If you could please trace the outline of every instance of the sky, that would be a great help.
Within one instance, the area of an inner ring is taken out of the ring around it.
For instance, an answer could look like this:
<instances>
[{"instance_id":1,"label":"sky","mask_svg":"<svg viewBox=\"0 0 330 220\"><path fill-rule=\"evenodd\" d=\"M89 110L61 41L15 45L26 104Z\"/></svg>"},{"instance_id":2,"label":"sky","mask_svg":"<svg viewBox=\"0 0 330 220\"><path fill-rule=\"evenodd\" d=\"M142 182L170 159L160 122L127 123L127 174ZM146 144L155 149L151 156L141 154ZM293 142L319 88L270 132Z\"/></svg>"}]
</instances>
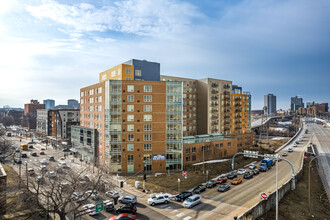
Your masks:
<instances>
[{"instance_id":1,"label":"sky","mask_svg":"<svg viewBox=\"0 0 330 220\"><path fill-rule=\"evenodd\" d=\"M14 107L22 107L32 99L55 99L57 104L66 104L67 99L79 99L80 88L97 83L99 73L133 58L161 63L161 74L193 78L216 78L230 80L252 93L252 109L261 109L264 104L263 95L270 93L277 95L277 108L288 109L290 104L290 98L297 95L303 97L305 101L330 102L330 1L326 0L313 1L309 0L203 0L126 0L120 1L98 0L0 0L0 107L7 105Z\"/></svg>"}]
</instances>

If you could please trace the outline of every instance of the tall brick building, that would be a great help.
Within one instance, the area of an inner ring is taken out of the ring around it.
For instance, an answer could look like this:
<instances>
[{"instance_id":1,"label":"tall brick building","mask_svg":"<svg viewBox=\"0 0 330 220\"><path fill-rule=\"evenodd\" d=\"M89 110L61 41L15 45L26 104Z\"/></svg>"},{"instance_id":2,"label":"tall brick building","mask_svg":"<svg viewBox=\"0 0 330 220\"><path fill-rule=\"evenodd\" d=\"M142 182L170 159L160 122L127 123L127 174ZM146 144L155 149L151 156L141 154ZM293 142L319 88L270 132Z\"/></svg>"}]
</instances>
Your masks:
<instances>
[{"instance_id":1,"label":"tall brick building","mask_svg":"<svg viewBox=\"0 0 330 220\"><path fill-rule=\"evenodd\" d=\"M208 157L214 158L227 156L238 150L238 138L232 135L241 134L249 135L251 122L247 119L250 112L250 95L242 92L240 87L233 87L231 81L227 81L212 79L197 80L177 77L160 76L160 63L137 60L133 59L103 72L99 74L99 83L80 89L81 117L79 126L72 126L72 142L82 159L103 167L108 171L120 173L155 172L164 172L168 170L181 170L187 161L183 154L185 137L192 139L198 134L207 134L224 137L216 140L217 144L231 142L233 147L228 149L228 153L218 153ZM217 114L212 114L213 109L217 109ZM195 142L200 146L204 143ZM231 135L227 139L226 135ZM248 142L244 140L244 145ZM226 121L230 122L227 126ZM252 133L249 137L253 137Z\"/></svg>"}]
</instances>

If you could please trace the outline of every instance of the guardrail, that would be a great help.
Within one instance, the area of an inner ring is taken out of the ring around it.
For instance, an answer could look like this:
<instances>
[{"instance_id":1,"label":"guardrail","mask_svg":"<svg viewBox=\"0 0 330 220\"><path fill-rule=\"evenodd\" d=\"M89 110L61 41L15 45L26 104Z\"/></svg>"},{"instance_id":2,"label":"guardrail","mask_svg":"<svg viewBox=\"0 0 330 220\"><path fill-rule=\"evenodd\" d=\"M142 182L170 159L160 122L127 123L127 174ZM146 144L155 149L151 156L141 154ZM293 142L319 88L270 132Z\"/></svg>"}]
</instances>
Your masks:
<instances>
[{"instance_id":1,"label":"guardrail","mask_svg":"<svg viewBox=\"0 0 330 220\"><path fill-rule=\"evenodd\" d=\"M267 200L263 200L258 202L250 208L244 213L237 217L240 219L245 216L252 216L252 219L255 219L259 217L271 209L271 207L275 206L276 200L276 190L275 190L269 195ZM279 186L278 191L279 200L281 200L287 192L291 190L291 184L292 178L289 178L283 185ZM301 123L301 126L298 132L287 142L282 146L275 151L276 153L278 152L287 146L300 134L303 129L303 123ZM297 181L302 177L303 165L304 156L302 156L300 169L296 172L294 181Z\"/></svg>"}]
</instances>

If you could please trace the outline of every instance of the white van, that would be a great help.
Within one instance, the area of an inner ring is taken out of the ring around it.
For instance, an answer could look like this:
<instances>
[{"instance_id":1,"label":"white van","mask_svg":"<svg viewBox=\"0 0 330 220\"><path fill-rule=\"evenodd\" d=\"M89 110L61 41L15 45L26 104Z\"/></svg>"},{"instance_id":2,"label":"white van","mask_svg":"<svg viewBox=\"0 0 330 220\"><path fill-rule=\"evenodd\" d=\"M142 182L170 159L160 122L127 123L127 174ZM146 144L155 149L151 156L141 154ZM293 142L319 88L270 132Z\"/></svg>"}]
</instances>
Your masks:
<instances>
[{"instance_id":1,"label":"white van","mask_svg":"<svg viewBox=\"0 0 330 220\"><path fill-rule=\"evenodd\" d=\"M59 166L62 168L67 168L68 167L66 163L67 162L59 162Z\"/></svg>"}]
</instances>

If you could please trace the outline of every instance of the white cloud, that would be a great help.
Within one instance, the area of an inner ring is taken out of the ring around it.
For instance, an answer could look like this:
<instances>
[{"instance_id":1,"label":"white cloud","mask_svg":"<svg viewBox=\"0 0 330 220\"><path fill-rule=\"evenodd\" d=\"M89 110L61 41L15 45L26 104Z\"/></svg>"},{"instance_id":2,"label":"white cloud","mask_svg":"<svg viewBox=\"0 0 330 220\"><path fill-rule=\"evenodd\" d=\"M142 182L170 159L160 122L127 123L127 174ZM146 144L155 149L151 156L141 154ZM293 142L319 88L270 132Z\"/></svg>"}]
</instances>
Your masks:
<instances>
[{"instance_id":1,"label":"white cloud","mask_svg":"<svg viewBox=\"0 0 330 220\"><path fill-rule=\"evenodd\" d=\"M204 17L198 11L196 7L188 3L180 2L169 0L130 0L114 2L111 6L105 6L98 8L90 4L81 4L67 5L58 3L51 0L37 6L27 6L27 11L32 15L40 19L50 19L71 29L73 28L76 32L95 31L104 32L108 30L134 34L144 36L163 37L186 30L192 23L192 19Z\"/></svg>"}]
</instances>

